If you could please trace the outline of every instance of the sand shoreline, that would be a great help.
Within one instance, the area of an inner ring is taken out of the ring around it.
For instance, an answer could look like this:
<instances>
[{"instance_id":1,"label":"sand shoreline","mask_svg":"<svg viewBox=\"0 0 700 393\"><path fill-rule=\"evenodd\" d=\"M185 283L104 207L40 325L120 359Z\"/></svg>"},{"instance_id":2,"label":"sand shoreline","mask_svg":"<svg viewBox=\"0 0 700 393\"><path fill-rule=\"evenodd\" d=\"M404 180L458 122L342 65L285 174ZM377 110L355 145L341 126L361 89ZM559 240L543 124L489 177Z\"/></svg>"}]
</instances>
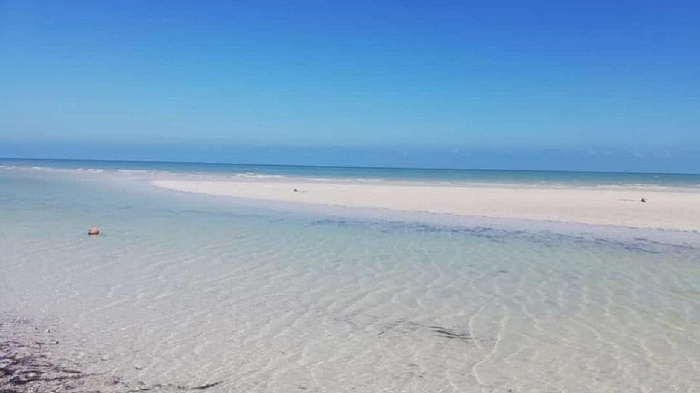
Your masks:
<instances>
[{"instance_id":1,"label":"sand shoreline","mask_svg":"<svg viewBox=\"0 0 700 393\"><path fill-rule=\"evenodd\" d=\"M666 190L630 188L608 189L583 188L494 186L488 187L466 185L454 186L415 184L371 184L351 182L275 181L231 180L159 180L152 182L155 186L174 191L266 201L272 201L343 207L387 209L396 211L421 212L467 216L565 222L611 226L688 231L700 231L700 193L694 190ZM647 202L642 204L641 198L645 198Z\"/></svg>"}]
</instances>

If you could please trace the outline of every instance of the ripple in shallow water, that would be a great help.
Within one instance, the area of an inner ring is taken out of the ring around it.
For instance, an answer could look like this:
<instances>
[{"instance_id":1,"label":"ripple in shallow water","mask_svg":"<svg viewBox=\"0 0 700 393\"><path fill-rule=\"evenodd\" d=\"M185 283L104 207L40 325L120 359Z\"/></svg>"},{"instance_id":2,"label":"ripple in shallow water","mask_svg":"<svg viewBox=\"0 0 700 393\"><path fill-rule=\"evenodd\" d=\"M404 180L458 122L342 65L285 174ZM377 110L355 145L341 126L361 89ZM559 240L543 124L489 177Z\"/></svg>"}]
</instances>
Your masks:
<instances>
[{"instance_id":1,"label":"ripple in shallow water","mask_svg":"<svg viewBox=\"0 0 700 393\"><path fill-rule=\"evenodd\" d=\"M45 203L40 210L18 209L0 228L0 308L19 314L50 317L72 345L63 355L87 359L109 359L88 364L88 371L130 375L149 385L169 382L192 387L221 380L211 391L285 392L290 391L529 391L688 391L700 385L700 297L700 256L693 246L648 240L635 235L607 237L594 232L578 234L492 228L485 226L457 227L384 221L341 220L219 210L208 205L184 207L168 200L144 205L131 194L116 194L99 199L107 207L113 198L115 209L99 213L110 224L97 240L84 237L84 222L92 220L95 207ZM31 231L41 221L45 233Z\"/></svg>"}]
</instances>

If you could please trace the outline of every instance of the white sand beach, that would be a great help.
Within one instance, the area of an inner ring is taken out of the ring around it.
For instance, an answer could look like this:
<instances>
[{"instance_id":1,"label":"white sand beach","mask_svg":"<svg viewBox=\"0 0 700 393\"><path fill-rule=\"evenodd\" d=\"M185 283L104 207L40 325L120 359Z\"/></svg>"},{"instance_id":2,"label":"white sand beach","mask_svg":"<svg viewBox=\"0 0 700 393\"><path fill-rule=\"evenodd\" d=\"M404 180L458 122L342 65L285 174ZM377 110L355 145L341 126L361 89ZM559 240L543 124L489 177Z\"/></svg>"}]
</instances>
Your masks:
<instances>
[{"instance_id":1,"label":"white sand beach","mask_svg":"<svg viewBox=\"0 0 700 393\"><path fill-rule=\"evenodd\" d=\"M346 182L317 182L305 180L265 181L222 180L218 181L161 180L152 182L158 187L178 191L270 201L278 201L346 207L389 209L393 210L501 218L529 219L601 225L688 231L700 231L700 192L690 189L602 188L561 188L550 186L529 187L512 185L492 186L470 185L450 186L401 183L377 184Z\"/></svg>"}]
</instances>

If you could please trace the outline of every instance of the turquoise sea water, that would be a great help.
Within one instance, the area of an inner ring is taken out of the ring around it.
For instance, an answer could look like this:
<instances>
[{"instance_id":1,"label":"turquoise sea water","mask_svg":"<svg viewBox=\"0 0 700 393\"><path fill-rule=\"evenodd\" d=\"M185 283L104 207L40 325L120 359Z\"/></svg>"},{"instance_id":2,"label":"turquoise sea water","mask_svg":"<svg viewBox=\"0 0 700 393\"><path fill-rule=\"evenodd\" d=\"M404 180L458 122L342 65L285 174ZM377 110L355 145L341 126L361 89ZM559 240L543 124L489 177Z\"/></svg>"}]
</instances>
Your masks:
<instances>
[{"instance_id":1,"label":"turquoise sea water","mask_svg":"<svg viewBox=\"0 0 700 393\"><path fill-rule=\"evenodd\" d=\"M94 171L139 171L196 174L207 174L258 177L302 177L323 180L340 179L365 180L450 182L459 183L514 183L568 185L646 185L672 187L685 187L700 188L700 174L615 173L593 172L537 171L516 171L449 169L368 168L259 165L154 162L115 161L50 160L0 159L0 167L17 167L41 169L52 169Z\"/></svg>"},{"instance_id":2,"label":"turquoise sea water","mask_svg":"<svg viewBox=\"0 0 700 393\"><path fill-rule=\"evenodd\" d=\"M425 175L366 174L360 169L272 168L178 164L4 161L0 170L0 314L36 320L61 333L60 355L85 362L89 370L149 384L172 383L188 386L223 381L208 391L227 392L565 392L693 392L700 386L700 244L699 234L559 225L540 226L479 219L445 222L407 215L371 216L350 211L311 210L171 192L151 187L147 180L166 172L169 177L213 171L242 175L336 177L410 180ZM696 176L632 175L610 183L697 187ZM485 180L472 173L447 174L440 181L495 181L520 181L534 174L493 173ZM104 234L90 239L84 232L92 225L99 225ZM576 183L599 184L590 177L610 175L584 174ZM567 183L567 179L548 180L540 173L540 182Z\"/></svg>"}]
</instances>

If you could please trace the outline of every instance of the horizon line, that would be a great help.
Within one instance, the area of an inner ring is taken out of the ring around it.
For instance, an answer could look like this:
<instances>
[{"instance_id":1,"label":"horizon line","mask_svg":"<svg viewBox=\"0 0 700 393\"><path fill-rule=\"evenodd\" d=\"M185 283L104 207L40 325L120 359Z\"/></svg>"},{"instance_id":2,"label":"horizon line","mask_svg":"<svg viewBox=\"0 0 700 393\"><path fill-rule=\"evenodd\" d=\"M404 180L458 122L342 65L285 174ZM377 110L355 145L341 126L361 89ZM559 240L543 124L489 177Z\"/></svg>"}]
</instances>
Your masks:
<instances>
[{"instance_id":1,"label":"horizon line","mask_svg":"<svg viewBox=\"0 0 700 393\"><path fill-rule=\"evenodd\" d=\"M379 166L325 165L276 164L245 163L223 162L213 162L178 160L137 159L139 160L127 159L122 160L102 159L66 158L37 158L15 157L0 157L0 160L54 161L104 162L145 163L176 164L193 164L216 165L246 166L273 167L316 168L354 169L401 170L453 171L471 171L494 172L540 172L594 174L615 174L648 175L683 175L700 176L700 172L636 172L614 171L591 171L551 169L506 169L484 168L458 168L436 167L401 167Z\"/></svg>"}]
</instances>

